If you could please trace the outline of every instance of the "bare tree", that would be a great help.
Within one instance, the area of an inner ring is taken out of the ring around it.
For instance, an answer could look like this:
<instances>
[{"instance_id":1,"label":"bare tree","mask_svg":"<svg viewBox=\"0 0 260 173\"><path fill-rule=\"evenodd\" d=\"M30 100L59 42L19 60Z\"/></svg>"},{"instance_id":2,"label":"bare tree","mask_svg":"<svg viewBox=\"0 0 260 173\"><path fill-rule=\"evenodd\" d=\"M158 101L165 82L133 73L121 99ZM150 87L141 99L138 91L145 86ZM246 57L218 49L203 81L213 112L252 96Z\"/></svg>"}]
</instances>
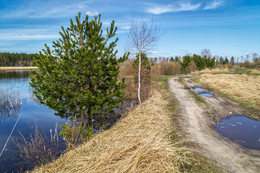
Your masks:
<instances>
[{"instance_id":1,"label":"bare tree","mask_svg":"<svg viewBox=\"0 0 260 173\"><path fill-rule=\"evenodd\" d=\"M207 58L211 56L211 52L210 49L204 49L201 51L201 55L202 57L206 56Z\"/></svg>"},{"instance_id":2,"label":"bare tree","mask_svg":"<svg viewBox=\"0 0 260 173\"><path fill-rule=\"evenodd\" d=\"M155 25L154 24L152 20L137 21L133 20L131 26L129 36L128 34L129 44L130 48L135 49L138 53L139 62L138 67L138 100L141 104L141 98L140 94L141 88L141 62L142 64L141 58L142 53L143 53L155 47L155 46L158 41L160 36L160 32L157 26Z\"/></svg>"}]
</instances>

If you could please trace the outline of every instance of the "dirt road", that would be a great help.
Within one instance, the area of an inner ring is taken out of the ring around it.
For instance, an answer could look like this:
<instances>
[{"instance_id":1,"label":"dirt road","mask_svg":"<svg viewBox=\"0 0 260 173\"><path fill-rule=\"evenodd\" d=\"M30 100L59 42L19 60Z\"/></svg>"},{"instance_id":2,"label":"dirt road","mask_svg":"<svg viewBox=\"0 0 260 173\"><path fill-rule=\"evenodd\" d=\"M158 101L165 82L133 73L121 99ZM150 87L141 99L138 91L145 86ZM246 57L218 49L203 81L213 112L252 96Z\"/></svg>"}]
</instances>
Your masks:
<instances>
[{"instance_id":1,"label":"dirt road","mask_svg":"<svg viewBox=\"0 0 260 173\"><path fill-rule=\"evenodd\" d=\"M236 104L226 100L222 98L217 95L215 97L207 98L205 97L208 106L199 106L186 88L191 87L199 86L199 85L191 81L188 75L183 81L185 82L185 86L184 86L178 82L178 77L170 79L169 82L170 89L174 97L179 101L180 105L180 121L181 127L185 135L185 139L198 143L203 149L201 151L204 155L214 160L225 169L225 172L238 173L260 173L260 151L247 149L235 143L225 139L216 132L215 128L216 122L222 118L227 117L231 115L242 115L243 113L237 106Z\"/></svg>"}]
</instances>

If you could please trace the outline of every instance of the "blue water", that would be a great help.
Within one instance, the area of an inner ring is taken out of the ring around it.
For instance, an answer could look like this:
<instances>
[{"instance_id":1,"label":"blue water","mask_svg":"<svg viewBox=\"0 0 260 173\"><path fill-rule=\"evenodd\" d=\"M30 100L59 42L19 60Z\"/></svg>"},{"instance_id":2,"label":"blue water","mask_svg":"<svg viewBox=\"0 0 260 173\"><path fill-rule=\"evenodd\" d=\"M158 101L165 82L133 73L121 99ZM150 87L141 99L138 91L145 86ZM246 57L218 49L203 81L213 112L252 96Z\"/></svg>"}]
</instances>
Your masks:
<instances>
[{"instance_id":1,"label":"blue water","mask_svg":"<svg viewBox=\"0 0 260 173\"><path fill-rule=\"evenodd\" d=\"M20 117L17 125L5 150L0 158L0 172L13 172L24 171L32 168L33 166L26 160L20 157L20 152L16 147L13 142L21 137L18 131L22 133L25 138L29 137L36 125L40 131L44 133L48 136L50 133L50 129L55 129L56 124L60 125L65 124L66 120L59 117L55 115L55 112L51 110L47 107L37 102L33 99L32 89L29 84L30 79L29 76L29 71L0 71L0 90L7 92L19 93L19 98L22 102L22 107L16 112L8 115L0 112L0 152L1 152L8 137L18 117Z\"/></svg>"},{"instance_id":2,"label":"blue water","mask_svg":"<svg viewBox=\"0 0 260 173\"><path fill-rule=\"evenodd\" d=\"M206 91L202 88L189 88L193 91L202 92Z\"/></svg>"},{"instance_id":3,"label":"blue water","mask_svg":"<svg viewBox=\"0 0 260 173\"><path fill-rule=\"evenodd\" d=\"M238 143L247 148L260 150L260 121L257 121L249 118L245 116L230 116L232 117L222 119L221 121L217 123L216 128L217 132L226 138L237 143Z\"/></svg>"},{"instance_id":4,"label":"blue water","mask_svg":"<svg viewBox=\"0 0 260 173\"><path fill-rule=\"evenodd\" d=\"M201 95L199 96L210 97L214 97L214 95L209 93L203 93L198 95Z\"/></svg>"}]
</instances>

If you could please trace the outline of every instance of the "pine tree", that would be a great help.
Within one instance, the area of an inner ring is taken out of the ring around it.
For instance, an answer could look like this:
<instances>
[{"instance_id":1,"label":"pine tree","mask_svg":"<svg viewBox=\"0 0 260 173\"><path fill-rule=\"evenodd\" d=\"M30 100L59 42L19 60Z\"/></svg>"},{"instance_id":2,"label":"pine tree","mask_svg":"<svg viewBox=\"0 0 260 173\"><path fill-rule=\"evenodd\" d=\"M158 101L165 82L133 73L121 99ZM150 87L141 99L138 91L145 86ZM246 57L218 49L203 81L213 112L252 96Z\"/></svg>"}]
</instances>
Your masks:
<instances>
[{"instance_id":1,"label":"pine tree","mask_svg":"<svg viewBox=\"0 0 260 173\"><path fill-rule=\"evenodd\" d=\"M186 74L189 73L189 69L188 68L191 63L191 57L189 55L185 55L187 56L184 56L182 61L179 62L181 66L181 71Z\"/></svg>"},{"instance_id":2,"label":"pine tree","mask_svg":"<svg viewBox=\"0 0 260 173\"><path fill-rule=\"evenodd\" d=\"M119 63L128 58L128 54L124 54L123 58L117 59L116 57L117 51L114 51L118 38L114 40L110 40L115 34L117 29L114 25L114 21L112 21L110 28L107 28L107 32L105 38L103 35L102 24L100 15L94 19L89 21L88 15L82 22L80 12L76 19L76 24L70 19L70 26L65 30L63 26L60 33L61 38L54 42L52 51L46 44L46 48L39 52L34 63L38 68L38 70L32 70L33 76L30 84L35 89L34 93L39 101L57 112L61 117L75 117L84 119L84 125L94 128L102 126L103 121L108 112L112 112L124 98L124 92L120 91L125 87L124 81L118 81L119 69Z\"/></svg>"},{"instance_id":3,"label":"pine tree","mask_svg":"<svg viewBox=\"0 0 260 173\"><path fill-rule=\"evenodd\" d=\"M192 58L193 58L194 62L195 62L198 69L201 70L205 69L206 64L205 63L204 59L199 55L194 54Z\"/></svg>"}]
</instances>

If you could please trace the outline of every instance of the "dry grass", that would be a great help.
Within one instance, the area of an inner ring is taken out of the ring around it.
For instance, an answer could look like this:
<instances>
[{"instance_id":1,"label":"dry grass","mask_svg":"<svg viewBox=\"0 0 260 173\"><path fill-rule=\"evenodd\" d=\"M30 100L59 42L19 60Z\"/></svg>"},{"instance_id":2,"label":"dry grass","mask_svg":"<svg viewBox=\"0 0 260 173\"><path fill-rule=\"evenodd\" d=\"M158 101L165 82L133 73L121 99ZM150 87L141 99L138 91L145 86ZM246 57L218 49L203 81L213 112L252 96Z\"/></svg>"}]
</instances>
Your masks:
<instances>
[{"instance_id":1,"label":"dry grass","mask_svg":"<svg viewBox=\"0 0 260 173\"><path fill-rule=\"evenodd\" d=\"M26 159L32 164L36 166L40 166L41 164L45 164L55 160L64 152L59 148L60 146L59 137L57 129L57 123L54 132L54 134L52 134L52 128L50 131L50 139L44 134L40 132L37 126L36 126L34 130L34 134L30 134L30 139L26 139L22 134L23 133L19 132L21 136L21 141L17 140L18 141L14 141L14 143L21 153L21 156Z\"/></svg>"},{"instance_id":2,"label":"dry grass","mask_svg":"<svg viewBox=\"0 0 260 173\"><path fill-rule=\"evenodd\" d=\"M206 69L200 71L196 71L193 73L224 73L229 72L229 69L227 68L218 68L210 69L206 68Z\"/></svg>"},{"instance_id":3,"label":"dry grass","mask_svg":"<svg viewBox=\"0 0 260 173\"><path fill-rule=\"evenodd\" d=\"M161 172L179 172L177 166L178 158L176 149L171 142L169 133L173 129L172 124L171 113L169 109L167 108L168 100L164 98L162 92L155 91L151 97L140 105L126 116L118 121L112 128L97 135L88 142L70 151L53 163L46 165L34 170L33 172L65 172L69 173L82 172L108 173L115 172Z\"/></svg>"},{"instance_id":4,"label":"dry grass","mask_svg":"<svg viewBox=\"0 0 260 173\"><path fill-rule=\"evenodd\" d=\"M251 106L257 109L260 109L260 76L256 76L243 74L244 75L234 74L204 74L199 78L202 83L206 83L209 87L214 88L224 93L224 94L232 96L235 100L240 101L251 104Z\"/></svg>"},{"instance_id":5,"label":"dry grass","mask_svg":"<svg viewBox=\"0 0 260 173\"><path fill-rule=\"evenodd\" d=\"M0 70L11 70L24 69L35 69L39 67L32 66L20 67L11 66L9 67L0 67Z\"/></svg>"},{"instance_id":6,"label":"dry grass","mask_svg":"<svg viewBox=\"0 0 260 173\"><path fill-rule=\"evenodd\" d=\"M254 71L253 69L251 73L256 74L260 74L260 69L254 69Z\"/></svg>"}]
</instances>

